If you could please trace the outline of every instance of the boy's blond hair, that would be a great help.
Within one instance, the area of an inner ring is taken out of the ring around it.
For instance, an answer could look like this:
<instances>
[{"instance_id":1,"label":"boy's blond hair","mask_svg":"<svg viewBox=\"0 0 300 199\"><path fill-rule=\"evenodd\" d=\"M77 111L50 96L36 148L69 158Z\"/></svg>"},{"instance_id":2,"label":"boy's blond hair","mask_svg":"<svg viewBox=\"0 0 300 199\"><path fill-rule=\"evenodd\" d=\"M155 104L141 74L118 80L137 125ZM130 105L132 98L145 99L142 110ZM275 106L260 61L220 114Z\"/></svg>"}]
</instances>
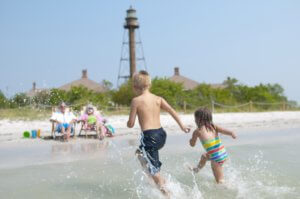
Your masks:
<instances>
[{"instance_id":1,"label":"boy's blond hair","mask_svg":"<svg viewBox=\"0 0 300 199\"><path fill-rule=\"evenodd\" d=\"M151 78L148 73L149 72L145 71L141 70L143 71L139 71L139 73L134 75L133 78L133 83L134 87L140 90L142 90L149 89L151 86Z\"/></svg>"}]
</instances>

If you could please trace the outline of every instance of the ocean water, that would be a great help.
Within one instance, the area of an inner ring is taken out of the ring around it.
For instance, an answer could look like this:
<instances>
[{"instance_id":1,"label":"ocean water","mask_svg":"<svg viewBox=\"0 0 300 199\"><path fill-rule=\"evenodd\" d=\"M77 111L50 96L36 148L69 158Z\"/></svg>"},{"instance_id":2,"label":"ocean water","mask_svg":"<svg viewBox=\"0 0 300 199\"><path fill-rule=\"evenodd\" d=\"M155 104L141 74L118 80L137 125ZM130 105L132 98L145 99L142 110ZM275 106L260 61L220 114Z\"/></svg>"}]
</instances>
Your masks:
<instances>
[{"instance_id":1,"label":"ocean water","mask_svg":"<svg viewBox=\"0 0 300 199\"><path fill-rule=\"evenodd\" d=\"M164 198L152 182L142 170L133 153L138 145L138 138L134 136L125 136L121 138L107 139L102 142L95 140L76 140L69 143L62 143L55 141L43 141L1 144L0 149L0 198L68 198L72 199L93 198L101 198L105 199L116 198ZM202 147L199 142L195 148L189 147L188 142L191 134L172 135L168 136L166 145L160 152L160 157L163 164L161 173L167 180L167 186L172 194L171 198L185 199L244 198L300 198L300 160L297 156L298 152L298 143L300 139L300 129L288 129L277 131L258 131L252 132L242 131L237 133L238 139L234 140L229 137L223 136L221 138L229 154L229 160L224 164L225 185L216 185L209 162L203 170L196 174L191 173L185 165L196 165L203 151Z\"/></svg>"}]
</instances>

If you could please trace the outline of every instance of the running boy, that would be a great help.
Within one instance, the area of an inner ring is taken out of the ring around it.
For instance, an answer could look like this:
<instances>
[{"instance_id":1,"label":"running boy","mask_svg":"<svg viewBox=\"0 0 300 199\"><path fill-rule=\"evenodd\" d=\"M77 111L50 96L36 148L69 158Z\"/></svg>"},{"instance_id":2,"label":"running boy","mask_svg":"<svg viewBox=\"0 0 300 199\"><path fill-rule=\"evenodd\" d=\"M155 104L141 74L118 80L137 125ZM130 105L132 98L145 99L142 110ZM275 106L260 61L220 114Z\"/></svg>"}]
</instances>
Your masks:
<instances>
[{"instance_id":1,"label":"running boy","mask_svg":"<svg viewBox=\"0 0 300 199\"><path fill-rule=\"evenodd\" d=\"M162 164L159 160L159 155L158 151L164 146L166 139L166 133L161 126L160 119L160 110L162 109L169 113L173 117L180 127L183 132L187 133L191 130L185 127L182 123L180 119L174 109L161 97L152 94L149 90L151 86L151 79L146 71L141 71L133 76L133 86L134 90L137 95L131 102L131 109L127 126L131 129L134 125L137 114L142 133L141 136L141 144L137 150L136 154L141 163L142 166L147 169L147 170L164 195L169 195L165 188L165 180L161 177L160 173L160 168Z\"/></svg>"},{"instance_id":2,"label":"running boy","mask_svg":"<svg viewBox=\"0 0 300 199\"><path fill-rule=\"evenodd\" d=\"M194 147L198 138L199 138L202 144L206 151L206 153L202 155L197 167L191 169L196 173L205 166L207 160L211 160L211 166L215 179L218 184L223 183L224 179L222 164L226 161L228 155L219 137L218 133L220 133L231 136L234 140L237 136L232 132L228 130L222 128L213 124L212 119L212 114L210 110L206 108L201 108L196 110L194 114L196 124L198 128L194 131L191 139L190 140L190 146Z\"/></svg>"}]
</instances>

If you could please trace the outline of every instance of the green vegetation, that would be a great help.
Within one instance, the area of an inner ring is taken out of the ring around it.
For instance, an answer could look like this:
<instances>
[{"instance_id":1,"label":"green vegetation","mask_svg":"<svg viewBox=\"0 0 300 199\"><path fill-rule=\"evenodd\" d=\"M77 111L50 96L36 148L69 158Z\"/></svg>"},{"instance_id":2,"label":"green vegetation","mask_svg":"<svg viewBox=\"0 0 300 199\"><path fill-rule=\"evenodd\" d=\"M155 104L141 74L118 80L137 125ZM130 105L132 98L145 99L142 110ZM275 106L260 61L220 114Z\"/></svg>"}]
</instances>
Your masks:
<instances>
[{"instance_id":1,"label":"green vegetation","mask_svg":"<svg viewBox=\"0 0 300 199\"><path fill-rule=\"evenodd\" d=\"M239 83L237 79L228 77L223 83L223 87L212 87L211 85L202 83L193 90L185 90L182 84L173 82L165 78L153 78L151 90L153 93L163 97L174 107L180 111L192 112L198 107L206 106L212 108L215 112L240 111L260 111L283 110L299 110L297 103L293 101L289 101L284 94L284 89L278 84L260 84L252 87ZM76 111L80 110L82 106L91 103L96 106L107 114L113 114L128 113L131 100L135 95L133 90L131 81L126 82L117 89L112 89L112 84L108 81L103 82L107 90L105 93L96 93L82 86L74 87L68 92L57 89L53 89L46 91L39 92L35 97L30 98L24 93L18 93L8 100L0 90L0 118L25 118L48 117L51 112L51 107L58 105L62 100L71 106Z\"/></svg>"},{"instance_id":2,"label":"green vegetation","mask_svg":"<svg viewBox=\"0 0 300 199\"><path fill-rule=\"evenodd\" d=\"M31 108L27 107L29 108L23 108L5 109L0 109L0 119L6 119L23 120L38 120L49 119L51 115L51 109L35 109Z\"/></svg>"}]
</instances>

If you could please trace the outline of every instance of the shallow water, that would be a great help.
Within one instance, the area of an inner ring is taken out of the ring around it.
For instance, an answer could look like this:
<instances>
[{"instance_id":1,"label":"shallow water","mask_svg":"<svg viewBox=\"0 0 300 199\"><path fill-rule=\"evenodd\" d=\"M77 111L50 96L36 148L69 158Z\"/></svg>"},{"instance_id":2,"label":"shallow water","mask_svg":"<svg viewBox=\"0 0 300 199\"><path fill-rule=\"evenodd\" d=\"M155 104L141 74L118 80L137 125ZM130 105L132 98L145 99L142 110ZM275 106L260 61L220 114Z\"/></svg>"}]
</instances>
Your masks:
<instances>
[{"instance_id":1,"label":"shallow water","mask_svg":"<svg viewBox=\"0 0 300 199\"><path fill-rule=\"evenodd\" d=\"M103 198L163 198L152 182L142 171L137 160L133 155L138 143L138 137L131 136L122 138L110 139L102 142L80 139L67 143L61 143L53 141L36 142L32 141L12 144L1 144L0 149L0 194L1 198ZM186 168L187 164L196 165L203 150L200 143L194 148L188 147L188 140L191 135L176 135L168 136L166 145L160 153L162 163L162 174L168 181L168 187L172 193L174 198L237 198L300 198L300 173L299 169L300 161L296 156L298 142L300 138L300 129L290 129L277 131L239 132L237 141L227 137L221 137L230 157L224 167L226 183L222 185L215 184L209 163L198 174L194 175Z\"/></svg>"}]
</instances>

